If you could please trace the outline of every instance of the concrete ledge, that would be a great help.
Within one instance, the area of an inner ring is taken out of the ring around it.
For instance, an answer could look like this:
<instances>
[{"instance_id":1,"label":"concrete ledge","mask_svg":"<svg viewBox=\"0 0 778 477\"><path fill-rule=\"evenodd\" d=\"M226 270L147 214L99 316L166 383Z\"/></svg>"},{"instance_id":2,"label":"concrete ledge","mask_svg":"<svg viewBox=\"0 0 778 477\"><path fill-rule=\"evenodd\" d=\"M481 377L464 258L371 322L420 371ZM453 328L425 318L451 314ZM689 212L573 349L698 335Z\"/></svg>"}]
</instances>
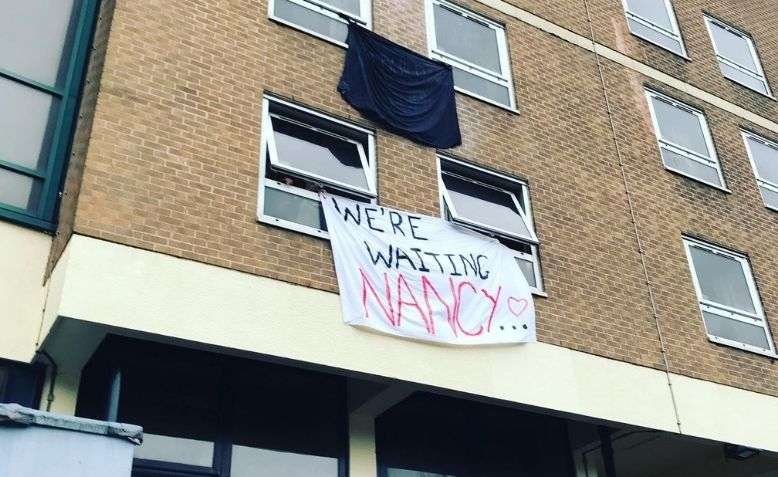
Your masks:
<instances>
[{"instance_id":1,"label":"concrete ledge","mask_svg":"<svg viewBox=\"0 0 778 477\"><path fill-rule=\"evenodd\" d=\"M663 372L542 343L482 348L453 348L403 340L359 330L342 324L338 295L74 234L52 278L52 293L58 295L48 303L57 303L56 309L47 310L48 320L65 317L108 326L318 364L532 406L665 431L678 432L666 377ZM673 374L684 432L690 435L778 451L778 399Z\"/></svg>"}]
</instances>

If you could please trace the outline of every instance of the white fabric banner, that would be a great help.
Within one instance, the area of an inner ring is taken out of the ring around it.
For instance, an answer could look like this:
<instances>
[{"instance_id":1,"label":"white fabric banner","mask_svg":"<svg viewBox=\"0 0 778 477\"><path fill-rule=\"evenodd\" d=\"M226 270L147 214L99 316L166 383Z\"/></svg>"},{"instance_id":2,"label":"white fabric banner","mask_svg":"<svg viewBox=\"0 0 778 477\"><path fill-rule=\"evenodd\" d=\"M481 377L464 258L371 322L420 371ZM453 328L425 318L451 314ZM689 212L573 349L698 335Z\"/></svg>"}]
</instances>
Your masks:
<instances>
[{"instance_id":1,"label":"white fabric banner","mask_svg":"<svg viewBox=\"0 0 778 477\"><path fill-rule=\"evenodd\" d=\"M458 226L440 218L418 215L321 193L321 198L332 247L344 319L348 324L366 327L389 334L423 340L465 345L528 342L535 341L535 311L530 289L510 250L495 240Z\"/></svg>"}]
</instances>

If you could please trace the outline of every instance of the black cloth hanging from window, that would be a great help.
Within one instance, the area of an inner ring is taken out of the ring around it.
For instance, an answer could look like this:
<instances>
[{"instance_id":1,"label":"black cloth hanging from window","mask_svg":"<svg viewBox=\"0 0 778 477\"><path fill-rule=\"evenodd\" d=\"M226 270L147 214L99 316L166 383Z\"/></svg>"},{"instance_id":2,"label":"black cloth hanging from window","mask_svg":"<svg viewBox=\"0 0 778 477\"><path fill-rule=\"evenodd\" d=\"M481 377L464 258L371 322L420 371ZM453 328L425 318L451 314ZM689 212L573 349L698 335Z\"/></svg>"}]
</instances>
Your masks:
<instances>
[{"instance_id":1,"label":"black cloth hanging from window","mask_svg":"<svg viewBox=\"0 0 778 477\"><path fill-rule=\"evenodd\" d=\"M366 117L391 131L427 146L439 148L450 148L462 144L455 101L452 66L425 57L386 39L354 23L350 23L347 41L348 47L343 72L337 89L344 99Z\"/></svg>"}]
</instances>

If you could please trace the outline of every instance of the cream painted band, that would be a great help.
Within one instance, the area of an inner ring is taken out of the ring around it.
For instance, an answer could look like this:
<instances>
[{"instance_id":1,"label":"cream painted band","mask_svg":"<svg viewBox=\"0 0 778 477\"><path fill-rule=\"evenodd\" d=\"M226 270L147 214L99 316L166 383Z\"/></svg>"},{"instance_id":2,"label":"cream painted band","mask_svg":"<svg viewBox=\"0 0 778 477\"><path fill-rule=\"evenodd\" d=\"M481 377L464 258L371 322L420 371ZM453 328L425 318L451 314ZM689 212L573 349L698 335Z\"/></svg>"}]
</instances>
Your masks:
<instances>
[{"instance_id":1,"label":"cream painted band","mask_svg":"<svg viewBox=\"0 0 778 477\"><path fill-rule=\"evenodd\" d=\"M746 109L656 69L638 61L626 55L601 44L595 42L591 39L561 27L540 17L501 0L475 0L502 13L587 50L595 52L601 56L644 75L690 95L757 125L776 133L778 133L778 123L758 115Z\"/></svg>"},{"instance_id":2,"label":"cream painted band","mask_svg":"<svg viewBox=\"0 0 778 477\"><path fill-rule=\"evenodd\" d=\"M44 306L45 294L43 279L51 245L51 236L6 222L0 222L0 358L29 362L35 353L41 314Z\"/></svg>"},{"instance_id":3,"label":"cream painted band","mask_svg":"<svg viewBox=\"0 0 778 477\"><path fill-rule=\"evenodd\" d=\"M54 272L44 326L44 337L56 321L77 323L64 317L125 329L313 363L494 398L502 400L672 432L678 431L664 372L541 343L498 347L456 348L413 342L364 331L342 324L338 295L83 236L74 235ZM778 451L778 398L772 397L672 374L685 434ZM57 328L47 342L56 341Z\"/></svg>"}]
</instances>

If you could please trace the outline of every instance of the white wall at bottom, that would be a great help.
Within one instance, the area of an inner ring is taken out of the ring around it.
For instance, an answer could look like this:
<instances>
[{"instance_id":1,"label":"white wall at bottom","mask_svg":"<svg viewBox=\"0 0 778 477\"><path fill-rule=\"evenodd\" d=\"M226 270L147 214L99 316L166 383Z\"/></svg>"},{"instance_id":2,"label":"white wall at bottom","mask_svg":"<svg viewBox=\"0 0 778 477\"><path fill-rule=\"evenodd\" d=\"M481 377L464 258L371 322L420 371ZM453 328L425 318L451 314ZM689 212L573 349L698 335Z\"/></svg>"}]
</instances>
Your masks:
<instances>
[{"instance_id":1,"label":"white wall at bottom","mask_svg":"<svg viewBox=\"0 0 778 477\"><path fill-rule=\"evenodd\" d=\"M497 347L455 348L408 341L367 332L342 324L338 295L165 255L75 235L53 275L45 331L60 317L251 352L303 361L564 412L671 432L678 432L666 377L663 372L542 343ZM676 375L671 375L684 434L778 451L778 398Z\"/></svg>"},{"instance_id":2,"label":"white wall at bottom","mask_svg":"<svg viewBox=\"0 0 778 477\"><path fill-rule=\"evenodd\" d=\"M51 236L31 229L0 221L0 358L28 362L33 358L45 299L45 289L42 284L51 244Z\"/></svg>"}]
</instances>

